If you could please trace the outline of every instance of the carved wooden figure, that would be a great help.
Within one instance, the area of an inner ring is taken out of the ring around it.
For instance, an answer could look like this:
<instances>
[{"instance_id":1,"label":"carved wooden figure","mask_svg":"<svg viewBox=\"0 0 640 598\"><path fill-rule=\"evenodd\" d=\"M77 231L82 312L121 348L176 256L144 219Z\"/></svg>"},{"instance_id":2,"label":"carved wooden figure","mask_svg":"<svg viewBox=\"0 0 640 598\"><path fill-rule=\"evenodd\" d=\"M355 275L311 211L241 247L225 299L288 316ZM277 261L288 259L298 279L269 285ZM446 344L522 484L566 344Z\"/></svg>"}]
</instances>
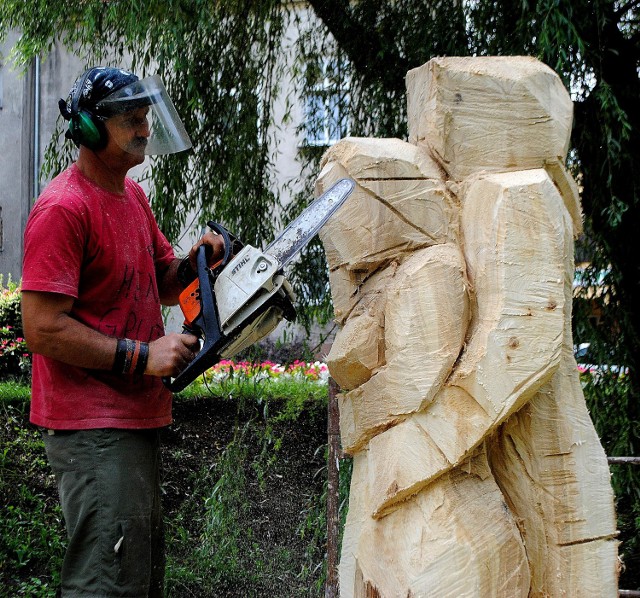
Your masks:
<instances>
[{"instance_id":1,"label":"carved wooden figure","mask_svg":"<svg viewBox=\"0 0 640 598\"><path fill-rule=\"evenodd\" d=\"M407 74L410 143L395 139L346 138L326 153L317 186L320 192L345 175L358 182L353 195L321 232L328 260L336 320L341 325L328 358L330 372L343 391L339 399L343 450L353 455L353 475L340 566L341 597L505 597L617 596L618 567L615 515L607 461L585 406L572 349L571 318L574 236L579 232L581 215L576 186L564 167L572 119L572 101L555 73L533 58L438 58Z\"/></svg>"}]
</instances>

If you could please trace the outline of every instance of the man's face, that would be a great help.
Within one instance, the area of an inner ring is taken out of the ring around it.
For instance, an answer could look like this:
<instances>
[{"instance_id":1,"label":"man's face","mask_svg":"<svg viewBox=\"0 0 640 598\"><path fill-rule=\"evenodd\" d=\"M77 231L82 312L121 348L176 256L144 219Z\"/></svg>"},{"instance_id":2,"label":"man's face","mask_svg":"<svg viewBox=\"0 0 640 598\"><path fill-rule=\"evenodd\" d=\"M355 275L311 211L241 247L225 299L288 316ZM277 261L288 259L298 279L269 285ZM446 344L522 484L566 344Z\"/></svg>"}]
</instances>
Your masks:
<instances>
[{"instance_id":1,"label":"man's face","mask_svg":"<svg viewBox=\"0 0 640 598\"><path fill-rule=\"evenodd\" d=\"M127 154L135 156L136 160L136 164L144 161L146 147L148 138L150 135L150 127L148 119L149 107L142 107L113 117L108 119L105 123L109 136L109 142L107 147L114 145Z\"/></svg>"}]
</instances>

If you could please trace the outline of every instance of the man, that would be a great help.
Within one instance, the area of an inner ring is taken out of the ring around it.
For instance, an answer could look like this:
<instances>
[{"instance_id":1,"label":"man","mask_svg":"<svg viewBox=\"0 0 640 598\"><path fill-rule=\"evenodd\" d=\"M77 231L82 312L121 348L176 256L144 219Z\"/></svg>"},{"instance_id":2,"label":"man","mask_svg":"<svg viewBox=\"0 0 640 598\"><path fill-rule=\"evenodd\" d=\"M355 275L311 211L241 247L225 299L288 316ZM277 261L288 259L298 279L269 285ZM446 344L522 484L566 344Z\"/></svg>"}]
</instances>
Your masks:
<instances>
[{"instance_id":1,"label":"man","mask_svg":"<svg viewBox=\"0 0 640 598\"><path fill-rule=\"evenodd\" d=\"M163 535L159 501L158 431L171 422L171 396L160 377L176 375L193 359L199 348L197 337L186 334L164 334L160 305L176 305L179 293L194 276L196 249L204 243L210 247L213 261L225 251L222 237L209 233L199 240L184 260L179 260L158 228L143 190L126 175L131 168L143 162L146 154L168 154L192 146L158 76L143 79L120 69L98 67L87 70L76 82L66 101L60 100L60 111L69 124L67 135L79 148L78 160L50 183L32 209L26 228L22 288L23 329L33 357L31 422L42 428L48 459L55 473L69 541L62 569L62 596L133 597L162 596L164 569Z\"/></svg>"}]
</instances>

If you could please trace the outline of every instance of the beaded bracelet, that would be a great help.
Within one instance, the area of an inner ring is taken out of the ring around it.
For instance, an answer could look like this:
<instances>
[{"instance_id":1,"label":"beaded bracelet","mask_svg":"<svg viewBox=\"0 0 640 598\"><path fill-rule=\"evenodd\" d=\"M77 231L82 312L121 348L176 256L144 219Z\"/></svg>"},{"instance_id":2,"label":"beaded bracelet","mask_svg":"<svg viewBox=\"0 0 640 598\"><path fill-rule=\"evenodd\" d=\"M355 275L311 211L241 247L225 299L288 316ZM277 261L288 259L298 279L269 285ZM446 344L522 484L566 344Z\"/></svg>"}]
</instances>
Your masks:
<instances>
[{"instance_id":1,"label":"beaded bracelet","mask_svg":"<svg viewBox=\"0 0 640 598\"><path fill-rule=\"evenodd\" d=\"M115 357L112 372L120 374L126 374L142 375L145 371L148 360L149 347L148 343L124 338L126 339L118 339L117 344Z\"/></svg>"}]
</instances>

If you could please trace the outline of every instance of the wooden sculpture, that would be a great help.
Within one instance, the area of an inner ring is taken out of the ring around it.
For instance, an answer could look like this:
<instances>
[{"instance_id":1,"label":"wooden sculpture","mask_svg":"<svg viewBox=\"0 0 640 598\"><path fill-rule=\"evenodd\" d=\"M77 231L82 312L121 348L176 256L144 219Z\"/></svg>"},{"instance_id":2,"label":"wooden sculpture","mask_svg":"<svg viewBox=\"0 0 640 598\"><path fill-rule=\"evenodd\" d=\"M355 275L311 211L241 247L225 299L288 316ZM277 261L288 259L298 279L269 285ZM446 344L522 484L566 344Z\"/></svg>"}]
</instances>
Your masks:
<instances>
[{"instance_id":1,"label":"wooden sculpture","mask_svg":"<svg viewBox=\"0 0 640 598\"><path fill-rule=\"evenodd\" d=\"M346 138L326 153L317 186L318 193L345 175L357 181L356 191L320 233L328 259L335 315L340 327L328 358L330 372L343 391L340 397L341 438L344 450L353 456L353 474L340 565L341 597L617 597L618 564L615 515L608 463L587 411L572 350L571 314L574 236L581 230L581 215L576 185L564 167L572 121L572 102L557 75L542 63L527 57L437 58L407 74L409 142L393 139Z\"/></svg>"}]
</instances>

